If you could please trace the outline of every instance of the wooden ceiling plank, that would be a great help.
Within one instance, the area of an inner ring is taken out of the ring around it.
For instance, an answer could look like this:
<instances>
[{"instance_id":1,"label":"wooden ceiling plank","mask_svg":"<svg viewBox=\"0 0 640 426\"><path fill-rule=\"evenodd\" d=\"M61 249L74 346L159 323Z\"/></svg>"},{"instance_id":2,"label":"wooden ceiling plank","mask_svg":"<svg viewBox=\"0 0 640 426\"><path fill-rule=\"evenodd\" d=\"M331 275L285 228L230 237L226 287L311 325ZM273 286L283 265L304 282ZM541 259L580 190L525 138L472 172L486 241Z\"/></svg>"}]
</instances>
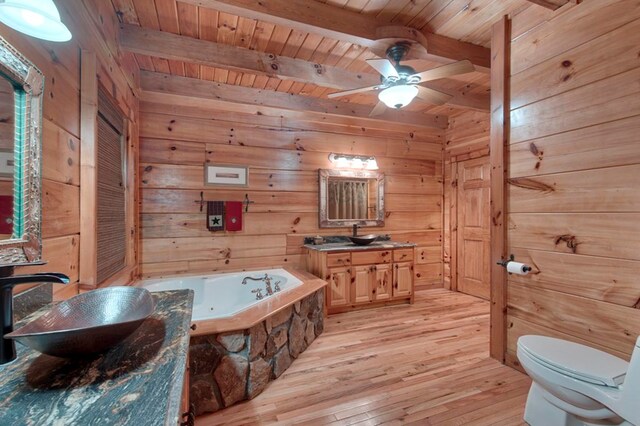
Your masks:
<instances>
[{"instance_id":1,"label":"wooden ceiling plank","mask_svg":"<svg viewBox=\"0 0 640 426\"><path fill-rule=\"evenodd\" d=\"M447 62L452 60L469 59L477 66L487 70L490 66L490 53L489 49L443 36L429 33L422 34L417 30L400 26L392 28L398 31L396 35L392 35L388 28L384 28L384 37L379 30L384 27L376 17L363 14L314 1L302 0L272 0L268 2L257 0L183 0L184 2L207 8L212 8L222 12L270 22L304 32L317 34L334 39L346 41L369 48L379 48L381 43L393 38L410 40L422 45L422 49L415 52L423 59Z\"/></svg>"},{"instance_id":2,"label":"wooden ceiling plank","mask_svg":"<svg viewBox=\"0 0 640 426\"><path fill-rule=\"evenodd\" d=\"M219 68L226 68L236 72L246 72L256 75L263 75L336 89L346 90L358 87L378 84L380 80L376 74L349 71L349 68L359 69L362 61L355 60L370 58L372 53L355 45L349 53L349 63L347 70L335 67L323 66L303 60L276 56L251 50L182 36L123 24L120 30L120 44L123 49L138 54L144 54L171 60ZM452 81L447 79L425 83L425 87L437 90L442 90L455 97L451 101L453 105L475 109L488 110L488 96L464 94L451 90ZM229 81L229 73L218 75L214 81L223 82ZM283 87L277 86L279 91L293 87L291 83L280 83ZM308 93L317 93L316 87L303 89ZM241 77L240 81L248 82L252 77ZM232 73L231 78L236 82L237 75Z\"/></svg>"},{"instance_id":3,"label":"wooden ceiling plank","mask_svg":"<svg viewBox=\"0 0 640 426\"><path fill-rule=\"evenodd\" d=\"M552 10L556 10L561 7L565 4L570 2L570 0L527 0L530 2L535 4L546 8Z\"/></svg>"},{"instance_id":4,"label":"wooden ceiling plank","mask_svg":"<svg viewBox=\"0 0 640 426\"><path fill-rule=\"evenodd\" d=\"M181 2L176 2L179 28L180 29L179 33L185 36L196 38L200 37L199 16L199 10L195 6ZM187 77L198 78L200 75L201 70L199 65L191 63L185 63L185 73Z\"/></svg>"},{"instance_id":5,"label":"wooden ceiling plank","mask_svg":"<svg viewBox=\"0 0 640 426\"><path fill-rule=\"evenodd\" d=\"M143 91L168 94L183 98L191 98L206 99L209 103L234 104L244 104L284 110L305 111L316 114L359 118L365 120L369 119L370 107L361 105L343 103L297 95L288 94L209 82L202 80L149 72L141 72L141 86ZM388 111L376 118L376 120L389 121L395 123L404 123L416 126L428 128L445 129L448 122L447 117L403 112L404 111Z\"/></svg>"}]
</instances>

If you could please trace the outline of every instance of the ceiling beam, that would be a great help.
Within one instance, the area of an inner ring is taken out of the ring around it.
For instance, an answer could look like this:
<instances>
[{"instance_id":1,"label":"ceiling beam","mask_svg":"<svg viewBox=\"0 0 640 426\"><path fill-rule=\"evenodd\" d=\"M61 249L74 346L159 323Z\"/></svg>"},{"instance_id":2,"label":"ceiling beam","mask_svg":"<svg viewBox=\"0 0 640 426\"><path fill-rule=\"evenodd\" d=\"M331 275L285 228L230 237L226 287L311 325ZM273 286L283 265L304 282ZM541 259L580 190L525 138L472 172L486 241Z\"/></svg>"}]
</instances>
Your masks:
<instances>
[{"instance_id":1,"label":"ceiling beam","mask_svg":"<svg viewBox=\"0 0 640 426\"><path fill-rule=\"evenodd\" d=\"M373 122L385 121L442 130L447 127L448 120L446 116L389 110L374 118L368 116L373 107L364 105L333 101L305 96L219 83L197 79L145 71L141 71L140 76L142 92L159 93L173 95L179 98L186 98L185 101L197 98L207 100L209 106L220 107L230 104L238 104L255 105L274 110L285 110L302 111L329 116L337 116L357 118Z\"/></svg>"},{"instance_id":2,"label":"ceiling beam","mask_svg":"<svg viewBox=\"0 0 640 426\"><path fill-rule=\"evenodd\" d=\"M484 47L407 27L397 26L386 26L374 17L320 2L303 0L180 0L187 3L253 19L261 20L306 32L313 33L333 39L345 41L369 48L382 57L386 48L395 41L402 39L413 43L415 47L410 53L414 59L423 59L447 63L468 58L479 70L488 71L490 67L490 49Z\"/></svg>"},{"instance_id":3,"label":"ceiling beam","mask_svg":"<svg viewBox=\"0 0 640 426\"><path fill-rule=\"evenodd\" d=\"M221 68L312 84L342 90L380 84L379 76L367 73L356 73L343 69L306 61L260 52L253 50L174 34L155 30L145 29L138 26L122 24L119 35L119 43L122 49L139 54ZM454 97L449 100L450 105L483 111L489 111L489 96L465 93L461 91L452 90L452 80L442 79L437 81L425 82L423 86L446 93Z\"/></svg>"},{"instance_id":4,"label":"ceiling beam","mask_svg":"<svg viewBox=\"0 0 640 426\"><path fill-rule=\"evenodd\" d=\"M556 10L568 3L572 3L576 4L580 3L580 0L527 0L530 2L544 7L552 10Z\"/></svg>"}]
</instances>

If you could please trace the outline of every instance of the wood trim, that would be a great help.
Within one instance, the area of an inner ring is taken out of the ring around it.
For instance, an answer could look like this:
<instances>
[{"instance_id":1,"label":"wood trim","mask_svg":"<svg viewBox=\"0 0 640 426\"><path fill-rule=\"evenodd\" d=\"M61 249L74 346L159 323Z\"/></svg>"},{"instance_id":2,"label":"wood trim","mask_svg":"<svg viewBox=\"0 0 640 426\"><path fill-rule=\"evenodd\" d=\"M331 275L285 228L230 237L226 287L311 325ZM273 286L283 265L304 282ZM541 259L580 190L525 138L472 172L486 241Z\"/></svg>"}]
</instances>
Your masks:
<instances>
[{"instance_id":1,"label":"wood trim","mask_svg":"<svg viewBox=\"0 0 640 426\"><path fill-rule=\"evenodd\" d=\"M328 38L345 41L374 49L379 56L381 49L383 55L387 47L395 41L402 40L409 41L420 47L412 50L412 60L418 58L443 62L449 62L465 58L470 60L479 68L486 71L490 65L490 51L484 47L429 33L424 33L413 28L398 26L385 26L374 17L320 2L304 0L271 0L267 2L259 0L183 0L187 3L244 17L273 23L305 32L314 33Z\"/></svg>"},{"instance_id":2,"label":"wood trim","mask_svg":"<svg viewBox=\"0 0 640 426\"><path fill-rule=\"evenodd\" d=\"M186 102L185 97L191 102L194 98L206 99L211 106L223 107L229 104L237 104L256 105L277 110L305 111L318 114L347 117L355 117L369 121L387 121L395 123L403 123L421 127L441 129L445 129L449 123L447 117L437 115L388 110L384 113L374 118L368 117L371 110L370 106L321 99L305 96L244 87L146 71L141 71L141 88L146 92L175 95L175 103Z\"/></svg>"},{"instance_id":3,"label":"wood trim","mask_svg":"<svg viewBox=\"0 0 640 426\"><path fill-rule=\"evenodd\" d=\"M119 41L123 50L170 60L175 60L278 78L343 90L380 84L379 75L353 72L345 69L258 51L170 33L123 24L120 28ZM436 81L424 82L422 86L447 93L452 97L447 104L483 111L489 111L489 95L462 93L451 89L451 79L440 79Z\"/></svg>"},{"instance_id":4,"label":"wood trim","mask_svg":"<svg viewBox=\"0 0 640 426\"><path fill-rule=\"evenodd\" d=\"M507 220L507 197L506 188L507 166L510 125L510 98L509 94L510 64L511 21L506 15L492 27L491 102L490 160L491 166L491 299L490 356L504 363L507 343L506 336L507 280L506 269L495 262L507 258L507 232L505 224Z\"/></svg>"},{"instance_id":5,"label":"wood trim","mask_svg":"<svg viewBox=\"0 0 640 426\"><path fill-rule=\"evenodd\" d=\"M81 54L81 84L80 135L81 142L80 159L80 255L79 278L82 285L95 287L97 284L97 177L96 173L97 159L97 129L98 95L97 65L96 54L82 49Z\"/></svg>"}]
</instances>

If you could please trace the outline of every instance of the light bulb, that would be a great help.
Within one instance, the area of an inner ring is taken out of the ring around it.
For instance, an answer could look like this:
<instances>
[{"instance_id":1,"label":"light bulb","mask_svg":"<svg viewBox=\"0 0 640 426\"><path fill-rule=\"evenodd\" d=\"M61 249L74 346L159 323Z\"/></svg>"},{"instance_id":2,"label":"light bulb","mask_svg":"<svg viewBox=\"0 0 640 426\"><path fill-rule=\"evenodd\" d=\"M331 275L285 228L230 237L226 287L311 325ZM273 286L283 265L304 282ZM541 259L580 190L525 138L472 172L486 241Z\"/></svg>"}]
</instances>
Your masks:
<instances>
[{"instance_id":1,"label":"light bulb","mask_svg":"<svg viewBox=\"0 0 640 426\"><path fill-rule=\"evenodd\" d=\"M415 98L418 93L418 88L414 85L398 85L387 88L381 91L378 95L379 100L383 102L389 108L399 109L407 105Z\"/></svg>"},{"instance_id":2,"label":"light bulb","mask_svg":"<svg viewBox=\"0 0 640 426\"><path fill-rule=\"evenodd\" d=\"M344 157L337 157L336 160L336 166L339 167L343 168L348 167L349 163L347 159Z\"/></svg>"},{"instance_id":3,"label":"light bulb","mask_svg":"<svg viewBox=\"0 0 640 426\"><path fill-rule=\"evenodd\" d=\"M378 170L378 167L376 159L372 157L366 161L366 169L371 170Z\"/></svg>"},{"instance_id":4,"label":"light bulb","mask_svg":"<svg viewBox=\"0 0 640 426\"><path fill-rule=\"evenodd\" d=\"M27 24L35 27L39 26L43 24L45 20L43 16L39 14L33 12L29 10L22 10L21 15L24 20Z\"/></svg>"},{"instance_id":5,"label":"light bulb","mask_svg":"<svg viewBox=\"0 0 640 426\"><path fill-rule=\"evenodd\" d=\"M354 158L351 163L352 168L360 169L364 167L363 161L359 158Z\"/></svg>"}]
</instances>

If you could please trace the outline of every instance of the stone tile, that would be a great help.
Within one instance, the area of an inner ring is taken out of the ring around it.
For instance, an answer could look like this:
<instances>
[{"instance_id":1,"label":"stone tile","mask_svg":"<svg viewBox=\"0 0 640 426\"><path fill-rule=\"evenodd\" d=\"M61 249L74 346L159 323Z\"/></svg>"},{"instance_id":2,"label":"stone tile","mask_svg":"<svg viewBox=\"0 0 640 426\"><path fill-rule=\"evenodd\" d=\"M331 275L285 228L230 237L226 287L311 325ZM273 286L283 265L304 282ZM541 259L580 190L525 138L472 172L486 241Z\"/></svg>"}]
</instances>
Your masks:
<instances>
[{"instance_id":1,"label":"stone tile","mask_svg":"<svg viewBox=\"0 0 640 426\"><path fill-rule=\"evenodd\" d=\"M242 356L233 354L225 356L216 370L214 376L221 394L225 407L227 407L241 400L245 399L245 393L247 382L247 376L249 364L247 359Z\"/></svg>"},{"instance_id":2,"label":"stone tile","mask_svg":"<svg viewBox=\"0 0 640 426\"><path fill-rule=\"evenodd\" d=\"M217 348L203 338L202 343L196 344L192 342L189 348L189 362L190 374L194 376L207 373L213 373L221 358L221 354Z\"/></svg>"},{"instance_id":3,"label":"stone tile","mask_svg":"<svg viewBox=\"0 0 640 426\"><path fill-rule=\"evenodd\" d=\"M205 413L209 413L217 411L222 407L216 397L214 390L214 385L210 380L200 379L190 383L190 389L189 391L190 403L194 405L195 409L195 415L197 416Z\"/></svg>"},{"instance_id":4,"label":"stone tile","mask_svg":"<svg viewBox=\"0 0 640 426\"><path fill-rule=\"evenodd\" d=\"M263 391L270 380L272 371L271 365L261 358L258 359L250 363L249 383L247 389L249 399L252 399L258 395Z\"/></svg>"},{"instance_id":5,"label":"stone tile","mask_svg":"<svg viewBox=\"0 0 640 426\"><path fill-rule=\"evenodd\" d=\"M265 328L265 324L261 322L249 330L249 359L252 360L263 354L265 349L265 345L267 341L267 334Z\"/></svg>"},{"instance_id":6,"label":"stone tile","mask_svg":"<svg viewBox=\"0 0 640 426\"><path fill-rule=\"evenodd\" d=\"M245 337L243 332L231 332L229 333L222 333L217 336L217 341L226 349L230 352L238 352L245 348Z\"/></svg>"},{"instance_id":7,"label":"stone tile","mask_svg":"<svg viewBox=\"0 0 640 426\"><path fill-rule=\"evenodd\" d=\"M293 316L289 330L289 334L288 336L290 353L293 358L297 358L301 352L305 350L307 346L305 339L306 320L301 317L302 316L294 315Z\"/></svg>"},{"instance_id":8,"label":"stone tile","mask_svg":"<svg viewBox=\"0 0 640 426\"><path fill-rule=\"evenodd\" d=\"M312 321L308 321L306 325L305 334L305 340L308 346L309 345L315 340L315 326L313 322Z\"/></svg>"},{"instance_id":9,"label":"stone tile","mask_svg":"<svg viewBox=\"0 0 640 426\"><path fill-rule=\"evenodd\" d=\"M273 377L277 378L291 365L292 361L289 351L288 345L286 345L273 357Z\"/></svg>"},{"instance_id":10,"label":"stone tile","mask_svg":"<svg viewBox=\"0 0 640 426\"><path fill-rule=\"evenodd\" d=\"M292 307L290 306L281 310L275 314L270 317L270 324L271 328L275 328L280 325L288 321L292 314Z\"/></svg>"},{"instance_id":11,"label":"stone tile","mask_svg":"<svg viewBox=\"0 0 640 426\"><path fill-rule=\"evenodd\" d=\"M281 326L278 328L273 330L267 340L266 349L266 358L272 358L275 354L288 340L288 330L286 326Z\"/></svg>"}]
</instances>

